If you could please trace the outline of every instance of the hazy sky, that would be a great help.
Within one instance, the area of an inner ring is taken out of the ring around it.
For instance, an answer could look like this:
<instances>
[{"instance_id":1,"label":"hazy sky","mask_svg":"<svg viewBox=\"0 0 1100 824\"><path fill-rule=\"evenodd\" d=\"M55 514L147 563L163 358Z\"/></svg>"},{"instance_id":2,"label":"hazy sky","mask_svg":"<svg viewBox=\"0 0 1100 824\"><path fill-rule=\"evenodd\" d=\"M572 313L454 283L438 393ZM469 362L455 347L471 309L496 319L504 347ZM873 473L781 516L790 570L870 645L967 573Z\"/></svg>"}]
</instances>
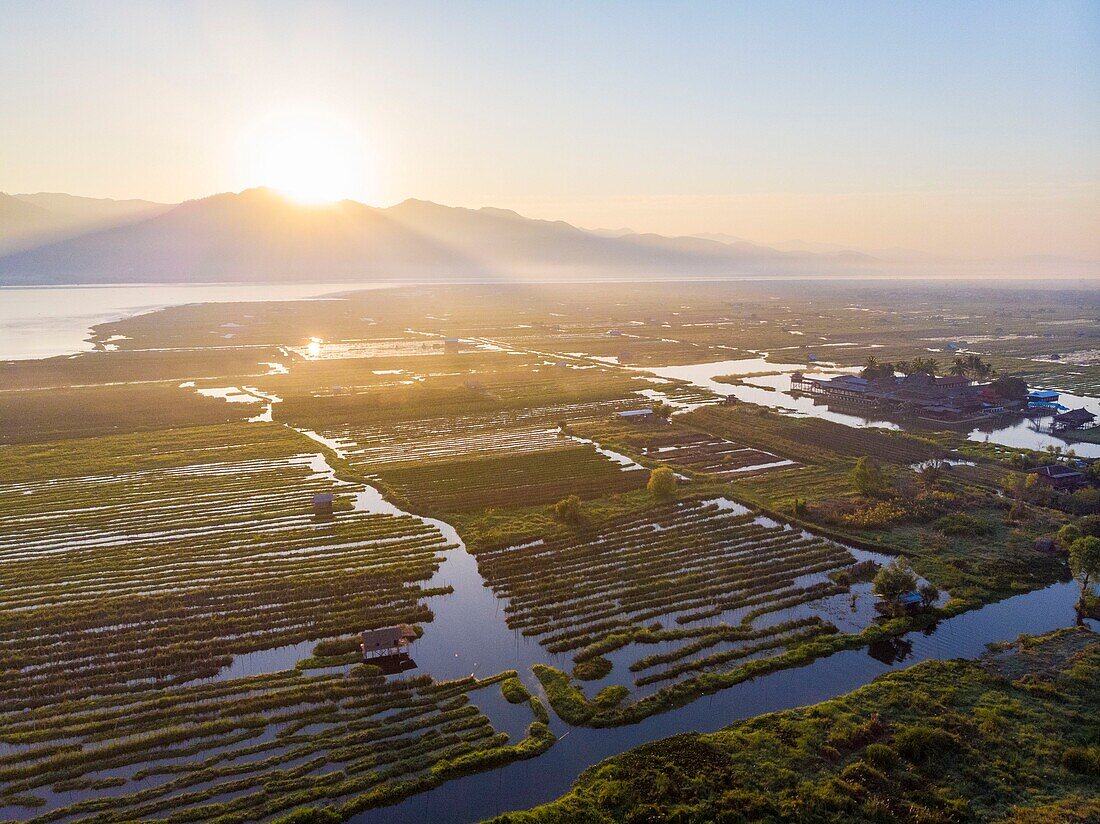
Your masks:
<instances>
[{"instance_id":1,"label":"hazy sky","mask_svg":"<svg viewBox=\"0 0 1100 824\"><path fill-rule=\"evenodd\" d=\"M1059 254L1100 259L1100 2L837 2L785 3L407 2L64 2L0 0L0 192L53 191L174 201L265 182L258 162L287 118L316 118L338 130L341 149L331 159L346 171L346 194L381 206L412 196L458 205L496 205L588 226L669 233L722 232L766 242L800 239L872 248L899 246L962 255Z\"/></svg>"}]
</instances>

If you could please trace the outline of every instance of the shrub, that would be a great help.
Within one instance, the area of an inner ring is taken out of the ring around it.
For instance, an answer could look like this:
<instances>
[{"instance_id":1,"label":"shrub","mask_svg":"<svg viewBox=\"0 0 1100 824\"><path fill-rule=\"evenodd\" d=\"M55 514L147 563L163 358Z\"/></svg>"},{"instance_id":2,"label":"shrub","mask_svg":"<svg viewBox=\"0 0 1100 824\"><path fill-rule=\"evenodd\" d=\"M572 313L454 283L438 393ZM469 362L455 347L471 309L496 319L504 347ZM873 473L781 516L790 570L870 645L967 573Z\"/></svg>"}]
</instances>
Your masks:
<instances>
[{"instance_id":1,"label":"shrub","mask_svg":"<svg viewBox=\"0 0 1100 824\"><path fill-rule=\"evenodd\" d=\"M610 709L620 704L628 695L629 691L625 686L619 685L613 685L604 688L597 693L592 701L601 709Z\"/></svg>"},{"instance_id":2,"label":"shrub","mask_svg":"<svg viewBox=\"0 0 1100 824\"><path fill-rule=\"evenodd\" d=\"M356 637L352 636L332 639L322 641L315 645L313 652L314 657L334 657L360 651L360 640Z\"/></svg>"},{"instance_id":3,"label":"shrub","mask_svg":"<svg viewBox=\"0 0 1100 824\"><path fill-rule=\"evenodd\" d=\"M504 680L501 684L501 692L503 696L509 703L516 704L522 703L530 700L531 694L518 677L514 677Z\"/></svg>"},{"instance_id":4,"label":"shrub","mask_svg":"<svg viewBox=\"0 0 1100 824\"><path fill-rule=\"evenodd\" d=\"M914 725L903 730L895 736L894 744L897 751L909 760L913 762L923 763L935 756L941 756L953 750L957 744L955 737L946 731L923 725Z\"/></svg>"},{"instance_id":5,"label":"shrub","mask_svg":"<svg viewBox=\"0 0 1100 824\"><path fill-rule=\"evenodd\" d=\"M573 676L579 680L588 681L598 680L609 674L612 670L613 665L609 660L601 655L576 663L573 669Z\"/></svg>"},{"instance_id":6,"label":"shrub","mask_svg":"<svg viewBox=\"0 0 1100 824\"><path fill-rule=\"evenodd\" d=\"M581 508L581 500L578 495L573 494L553 505L552 510L554 518L561 522L574 526L582 524L585 521L583 512Z\"/></svg>"},{"instance_id":7,"label":"shrub","mask_svg":"<svg viewBox=\"0 0 1100 824\"><path fill-rule=\"evenodd\" d=\"M996 529L995 525L986 519L979 518L963 513L951 513L939 519L935 528L946 535L961 536L966 535L983 536L992 534Z\"/></svg>"},{"instance_id":8,"label":"shrub","mask_svg":"<svg viewBox=\"0 0 1100 824\"><path fill-rule=\"evenodd\" d=\"M878 463L872 457L864 456L858 459L850 475L851 482L856 491L865 496L877 496L883 494L888 487L885 477Z\"/></svg>"},{"instance_id":9,"label":"shrub","mask_svg":"<svg viewBox=\"0 0 1100 824\"><path fill-rule=\"evenodd\" d=\"M883 598L889 600L894 600L904 593L912 591L917 586L917 578L905 557L900 557L880 568L873 581L873 592Z\"/></svg>"},{"instance_id":10,"label":"shrub","mask_svg":"<svg viewBox=\"0 0 1100 824\"><path fill-rule=\"evenodd\" d=\"M1076 746L1067 748L1064 752L1061 761L1064 767L1075 772L1088 775L1100 776L1100 747L1086 747Z\"/></svg>"},{"instance_id":11,"label":"shrub","mask_svg":"<svg viewBox=\"0 0 1100 824\"><path fill-rule=\"evenodd\" d=\"M298 809L276 819L274 824L330 824L336 824L343 821L343 817L333 809L326 807L319 808L313 807L307 807Z\"/></svg>"},{"instance_id":12,"label":"shrub","mask_svg":"<svg viewBox=\"0 0 1100 824\"><path fill-rule=\"evenodd\" d=\"M673 498L676 492L677 480L672 469L666 466L662 466L652 470L647 486L647 490L658 499L667 500Z\"/></svg>"},{"instance_id":13,"label":"shrub","mask_svg":"<svg viewBox=\"0 0 1100 824\"><path fill-rule=\"evenodd\" d=\"M874 743L867 746L864 752L864 759L870 764L882 770L889 770L896 766L898 760L898 756L894 749L887 745Z\"/></svg>"}]
</instances>

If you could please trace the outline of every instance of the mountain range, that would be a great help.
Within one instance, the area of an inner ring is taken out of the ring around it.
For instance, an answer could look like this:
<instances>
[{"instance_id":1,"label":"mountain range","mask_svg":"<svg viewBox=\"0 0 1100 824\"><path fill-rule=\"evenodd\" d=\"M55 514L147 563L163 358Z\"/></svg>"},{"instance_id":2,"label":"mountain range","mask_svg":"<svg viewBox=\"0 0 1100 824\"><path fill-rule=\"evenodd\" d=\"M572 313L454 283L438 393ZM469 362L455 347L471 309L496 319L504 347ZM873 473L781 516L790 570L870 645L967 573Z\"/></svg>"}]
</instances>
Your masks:
<instances>
[{"instance_id":1,"label":"mountain range","mask_svg":"<svg viewBox=\"0 0 1100 824\"><path fill-rule=\"evenodd\" d=\"M348 200L325 206L303 206L269 189L257 188L172 205L140 201L110 201L56 194L0 195L0 284L136 283L396 280L517 279L852 275L879 275L897 265L858 250L766 246L727 236L669 237L621 230L587 231L564 222L531 219L501 208L459 208L413 199L383 209Z\"/></svg>"}]
</instances>

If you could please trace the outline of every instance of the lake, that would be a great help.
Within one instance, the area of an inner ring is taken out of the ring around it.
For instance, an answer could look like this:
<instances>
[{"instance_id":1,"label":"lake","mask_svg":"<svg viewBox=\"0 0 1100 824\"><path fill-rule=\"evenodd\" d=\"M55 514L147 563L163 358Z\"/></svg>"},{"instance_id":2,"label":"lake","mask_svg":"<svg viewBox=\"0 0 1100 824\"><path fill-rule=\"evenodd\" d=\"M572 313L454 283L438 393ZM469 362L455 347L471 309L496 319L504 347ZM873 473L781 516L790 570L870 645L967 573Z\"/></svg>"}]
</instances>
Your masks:
<instances>
[{"instance_id":1,"label":"lake","mask_svg":"<svg viewBox=\"0 0 1100 824\"><path fill-rule=\"evenodd\" d=\"M43 358L89 351L93 348L87 341L91 326L167 307L193 303L286 300L315 298L343 291L392 287L399 284L385 282L367 284L345 283L293 284L140 284L39 287L0 287L0 359L9 360Z\"/></svg>"}]
</instances>

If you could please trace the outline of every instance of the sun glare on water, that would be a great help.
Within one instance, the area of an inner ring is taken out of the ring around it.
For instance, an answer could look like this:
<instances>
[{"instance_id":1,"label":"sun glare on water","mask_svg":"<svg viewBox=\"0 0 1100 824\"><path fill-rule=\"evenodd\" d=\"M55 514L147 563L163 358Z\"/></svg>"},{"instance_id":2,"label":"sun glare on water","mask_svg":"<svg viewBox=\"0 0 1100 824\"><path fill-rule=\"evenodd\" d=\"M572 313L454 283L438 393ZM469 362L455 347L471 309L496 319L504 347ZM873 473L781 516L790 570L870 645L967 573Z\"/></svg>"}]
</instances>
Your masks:
<instances>
[{"instance_id":1,"label":"sun glare on water","mask_svg":"<svg viewBox=\"0 0 1100 824\"><path fill-rule=\"evenodd\" d=\"M364 150L361 140L354 130L335 118L316 115L286 115L265 119L254 128L243 146L243 161L248 170L249 186L268 186L303 204L320 205L348 198L363 198Z\"/></svg>"}]
</instances>

